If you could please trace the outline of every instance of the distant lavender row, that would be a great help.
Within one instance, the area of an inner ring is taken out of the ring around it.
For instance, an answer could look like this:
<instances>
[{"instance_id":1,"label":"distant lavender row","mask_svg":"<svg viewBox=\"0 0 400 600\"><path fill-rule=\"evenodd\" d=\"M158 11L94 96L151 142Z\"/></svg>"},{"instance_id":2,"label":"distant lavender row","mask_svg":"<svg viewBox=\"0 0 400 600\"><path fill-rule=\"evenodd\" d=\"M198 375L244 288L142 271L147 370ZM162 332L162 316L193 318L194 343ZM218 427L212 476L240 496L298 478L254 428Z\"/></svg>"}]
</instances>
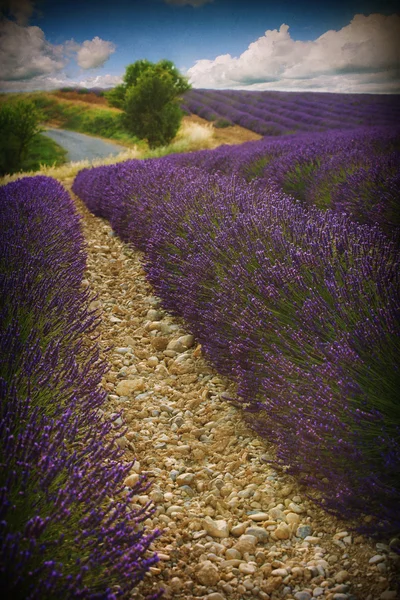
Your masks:
<instances>
[{"instance_id":1,"label":"distant lavender row","mask_svg":"<svg viewBox=\"0 0 400 600\"><path fill-rule=\"evenodd\" d=\"M186 93L184 97L185 110L211 121L223 118L265 136L273 136L300 131L324 131L330 129L356 128L361 125L374 126L394 125L400 121L400 96L334 94L290 92L263 92L232 90L206 90L194 89Z\"/></svg>"},{"instance_id":2,"label":"distant lavender row","mask_svg":"<svg viewBox=\"0 0 400 600\"><path fill-rule=\"evenodd\" d=\"M131 509L131 497L146 490L147 484L142 480L128 493L123 492L123 481L130 472L131 464L123 463L122 452L114 442L120 434L113 421L103 419L101 408L107 398L98 386L107 366L99 358L98 348L83 343L82 335L93 333L99 319L88 308L89 293L81 287L86 260L79 218L68 194L56 180L39 176L19 180L0 188L0 453L1 457L0 482L0 584L4 597L25 600L38 600L44 598L74 598L101 599L126 598L158 558L146 552L157 532L146 534L140 523L150 514L147 506L137 513Z\"/></svg>"},{"instance_id":3,"label":"distant lavender row","mask_svg":"<svg viewBox=\"0 0 400 600\"><path fill-rule=\"evenodd\" d=\"M345 212L359 222L372 225L377 224L390 236L395 235L400 242L400 128L364 128L348 131L330 131L322 133L301 134L257 141L231 147L223 146L216 149L178 155L170 158L178 166L194 166L209 172L238 173L249 181L256 178L265 186L284 191L304 203L324 209L331 208L339 214Z\"/></svg>"},{"instance_id":4,"label":"distant lavender row","mask_svg":"<svg viewBox=\"0 0 400 600\"><path fill-rule=\"evenodd\" d=\"M93 212L110 220L115 231L126 241L144 250L147 276L168 310L183 317L213 365L237 383L239 402L249 423L263 436L277 444L277 463L299 475L322 495L322 506L338 515L358 519L357 529L388 535L399 530L400 483L397 477L400 458L400 413L396 395L399 381L399 253L378 228L356 225L345 216L301 206L279 191L268 189L257 180L247 183L242 177L211 174L194 167L179 167L180 156L156 160L134 161L79 172L72 187ZM366 512L373 518L369 525L362 520Z\"/></svg>"}]
</instances>

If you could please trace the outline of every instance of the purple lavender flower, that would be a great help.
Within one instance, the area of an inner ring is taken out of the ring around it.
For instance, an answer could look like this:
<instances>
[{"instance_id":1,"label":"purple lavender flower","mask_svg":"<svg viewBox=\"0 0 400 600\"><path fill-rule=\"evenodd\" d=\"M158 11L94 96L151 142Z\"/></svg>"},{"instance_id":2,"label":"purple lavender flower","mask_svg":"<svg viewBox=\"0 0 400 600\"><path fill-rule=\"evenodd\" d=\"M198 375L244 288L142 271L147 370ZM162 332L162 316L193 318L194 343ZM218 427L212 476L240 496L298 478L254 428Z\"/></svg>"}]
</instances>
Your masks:
<instances>
[{"instance_id":1,"label":"purple lavender flower","mask_svg":"<svg viewBox=\"0 0 400 600\"><path fill-rule=\"evenodd\" d=\"M131 490L124 490L123 482L132 466L122 462L122 452L114 442L121 433L116 431L111 421L103 419L100 409L107 397L99 385L107 366L99 357L99 348L83 345L82 334L92 333L98 320L88 309L88 293L81 288L86 259L79 218L67 193L57 181L41 176L19 180L0 188L0 353L0 492L0 578L2 591L7 597L32 599L62 597L109 599L127 597L158 558L148 551L158 532L147 533L141 524L151 513L148 507L132 510L131 499L149 486L143 479Z\"/></svg>"}]
</instances>

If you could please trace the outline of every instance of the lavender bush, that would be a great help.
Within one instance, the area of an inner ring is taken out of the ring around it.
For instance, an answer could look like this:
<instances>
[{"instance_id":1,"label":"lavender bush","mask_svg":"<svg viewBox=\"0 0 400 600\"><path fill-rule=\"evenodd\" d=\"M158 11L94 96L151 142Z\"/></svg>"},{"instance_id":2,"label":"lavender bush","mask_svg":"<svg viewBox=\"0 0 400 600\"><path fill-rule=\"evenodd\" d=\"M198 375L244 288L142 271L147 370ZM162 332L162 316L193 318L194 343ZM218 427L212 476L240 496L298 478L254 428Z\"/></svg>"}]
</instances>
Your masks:
<instances>
[{"instance_id":1,"label":"lavender bush","mask_svg":"<svg viewBox=\"0 0 400 600\"><path fill-rule=\"evenodd\" d=\"M88 310L89 292L81 287L86 260L79 218L67 193L57 181L40 176L13 182L0 189L0 221L2 233L0 241L0 411L1 492L0 511L1 542L0 551L0 577L2 593L12 599L74 598L109 599L127 596L158 559L148 550L158 532L145 533L142 523L152 511L147 506L137 512L130 507L133 497L147 489L148 485L143 479L132 489L124 488L123 482L132 465L123 462L123 453L115 443L120 433L113 421L104 418L101 408L107 396L98 386L107 366L100 360L97 346L84 344L82 334L94 334L98 318Z\"/></svg>"},{"instance_id":2,"label":"lavender bush","mask_svg":"<svg viewBox=\"0 0 400 600\"><path fill-rule=\"evenodd\" d=\"M389 535L400 530L398 511L400 492L397 474L400 456L400 415L397 393L399 381L399 254L395 246L377 227L355 225L345 215L300 205L276 187L256 178L250 183L241 177L206 172L205 168L212 170L212 156L228 170L234 165L238 174L243 166L226 148L216 152L122 164L112 171L113 179L97 198L97 206L118 206L113 227L123 238L144 250L147 275L168 311L183 316L212 364L238 384L238 398L248 422L263 436L276 444L278 464L297 474L310 484L325 508L341 516L356 518L358 530ZM79 173L73 188L84 199L96 180L96 168ZM373 519L369 526L362 520L366 512ZM246 145L244 164L250 165ZM263 154L248 153L260 161ZM189 159L194 167L186 167Z\"/></svg>"}]
</instances>

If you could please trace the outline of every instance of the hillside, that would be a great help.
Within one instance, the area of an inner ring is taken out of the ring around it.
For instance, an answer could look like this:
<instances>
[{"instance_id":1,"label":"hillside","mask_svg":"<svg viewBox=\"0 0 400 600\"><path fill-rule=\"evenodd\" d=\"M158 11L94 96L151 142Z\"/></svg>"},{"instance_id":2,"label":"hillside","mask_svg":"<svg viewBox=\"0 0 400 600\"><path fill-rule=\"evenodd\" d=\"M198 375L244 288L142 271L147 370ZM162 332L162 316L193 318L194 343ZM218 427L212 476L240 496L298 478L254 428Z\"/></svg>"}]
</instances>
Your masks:
<instances>
[{"instance_id":1,"label":"hillside","mask_svg":"<svg viewBox=\"0 0 400 600\"><path fill-rule=\"evenodd\" d=\"M195 114L215 123L222 122L240 125L261 135L274 136L283 135L299 132L324 131L332 129L355 128L361 126L385 126L396 125L400 120L400 96L396 95L347 94L308 92L257 92L234 90L203 90L193 89L186 93L183 102L183 108L189 113Z\"/></svg>"}]
</instances>

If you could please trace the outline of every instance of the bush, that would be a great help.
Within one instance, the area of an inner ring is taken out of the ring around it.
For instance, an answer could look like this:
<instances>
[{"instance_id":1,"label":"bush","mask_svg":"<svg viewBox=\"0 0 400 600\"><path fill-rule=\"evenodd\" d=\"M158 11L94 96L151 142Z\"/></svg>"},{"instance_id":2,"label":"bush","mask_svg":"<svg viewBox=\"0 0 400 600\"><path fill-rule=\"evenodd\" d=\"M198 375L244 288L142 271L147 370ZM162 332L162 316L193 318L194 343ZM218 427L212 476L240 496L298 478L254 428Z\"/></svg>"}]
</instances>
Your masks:
<instances>
[{"instance_id":1,"label":"bush","mask_svg":"<svg viewBox=\"0 0 400 600\"><path fill-rule=\"evenodd\" d=\"M0 106L0 175L4 175L8 173L13 173L21 169L23 161L27 154L30 146L35 137L40 131L39 123L42 116L35 107L33 103L28 101L19 101L17 102L4 104Z\"/></svg>"},{"instance_id":2,"label":"bush","mask_svg":"<svg viewBox=\"0 0 400 600\"><path fill-rule=\"evenodd\" d=\"M399 284L397 275L400 255L379 229L354 224L346 215L307 207L256 180L250 185L241 178L202 172L196 168L179 168L181 161L197 162L196 157L177 157L142 162L134 161L109 168L86 170L77 175L73 190L101 216L110 219L113 229L126 241L145 251L147 275L166 309L184 318L214 367L238 384L238 400L251 427L277 446L277 465L301 476L316 491L315 500L321 499L324 507L339 516L350 517L360 531L384 535L396 534L400 526L398 511L400 492L398 477L400 416L397 392L399 385ZM212 151L201 153L203 165L211 166ZM362 520L366 513L373 517L369 526Z\"/></svg>"},{"instance_id":3,"label":"bush","mask_svg":"<svg viewBox=\"0 0 400 600\"><path fill-rule=\"evenodd\" d=\"M216 128L224 128L232 126L233 124L232 122L226 119L220 118L219 117L213 124L213 126Z\"/></svg>"},{"instance_id":4,"label":"bush","mask_svg":"<svg viewBox=\"0 0 400 600\"><path fill-rule=\"evenodd\" d=\"M118 86L108 93L107 97L111 105L124 109L125 113L123 122L127 130L135 136L147 140L150 148L154 148L169 144L176 134L179 128L183 114L179 107L178 96L190 87L186 79L181 75L176 67L171 61L161 60L156 65L146 60L139 60L127 67L124 77L124 83Z\"/></svg>"}]
</instances>

